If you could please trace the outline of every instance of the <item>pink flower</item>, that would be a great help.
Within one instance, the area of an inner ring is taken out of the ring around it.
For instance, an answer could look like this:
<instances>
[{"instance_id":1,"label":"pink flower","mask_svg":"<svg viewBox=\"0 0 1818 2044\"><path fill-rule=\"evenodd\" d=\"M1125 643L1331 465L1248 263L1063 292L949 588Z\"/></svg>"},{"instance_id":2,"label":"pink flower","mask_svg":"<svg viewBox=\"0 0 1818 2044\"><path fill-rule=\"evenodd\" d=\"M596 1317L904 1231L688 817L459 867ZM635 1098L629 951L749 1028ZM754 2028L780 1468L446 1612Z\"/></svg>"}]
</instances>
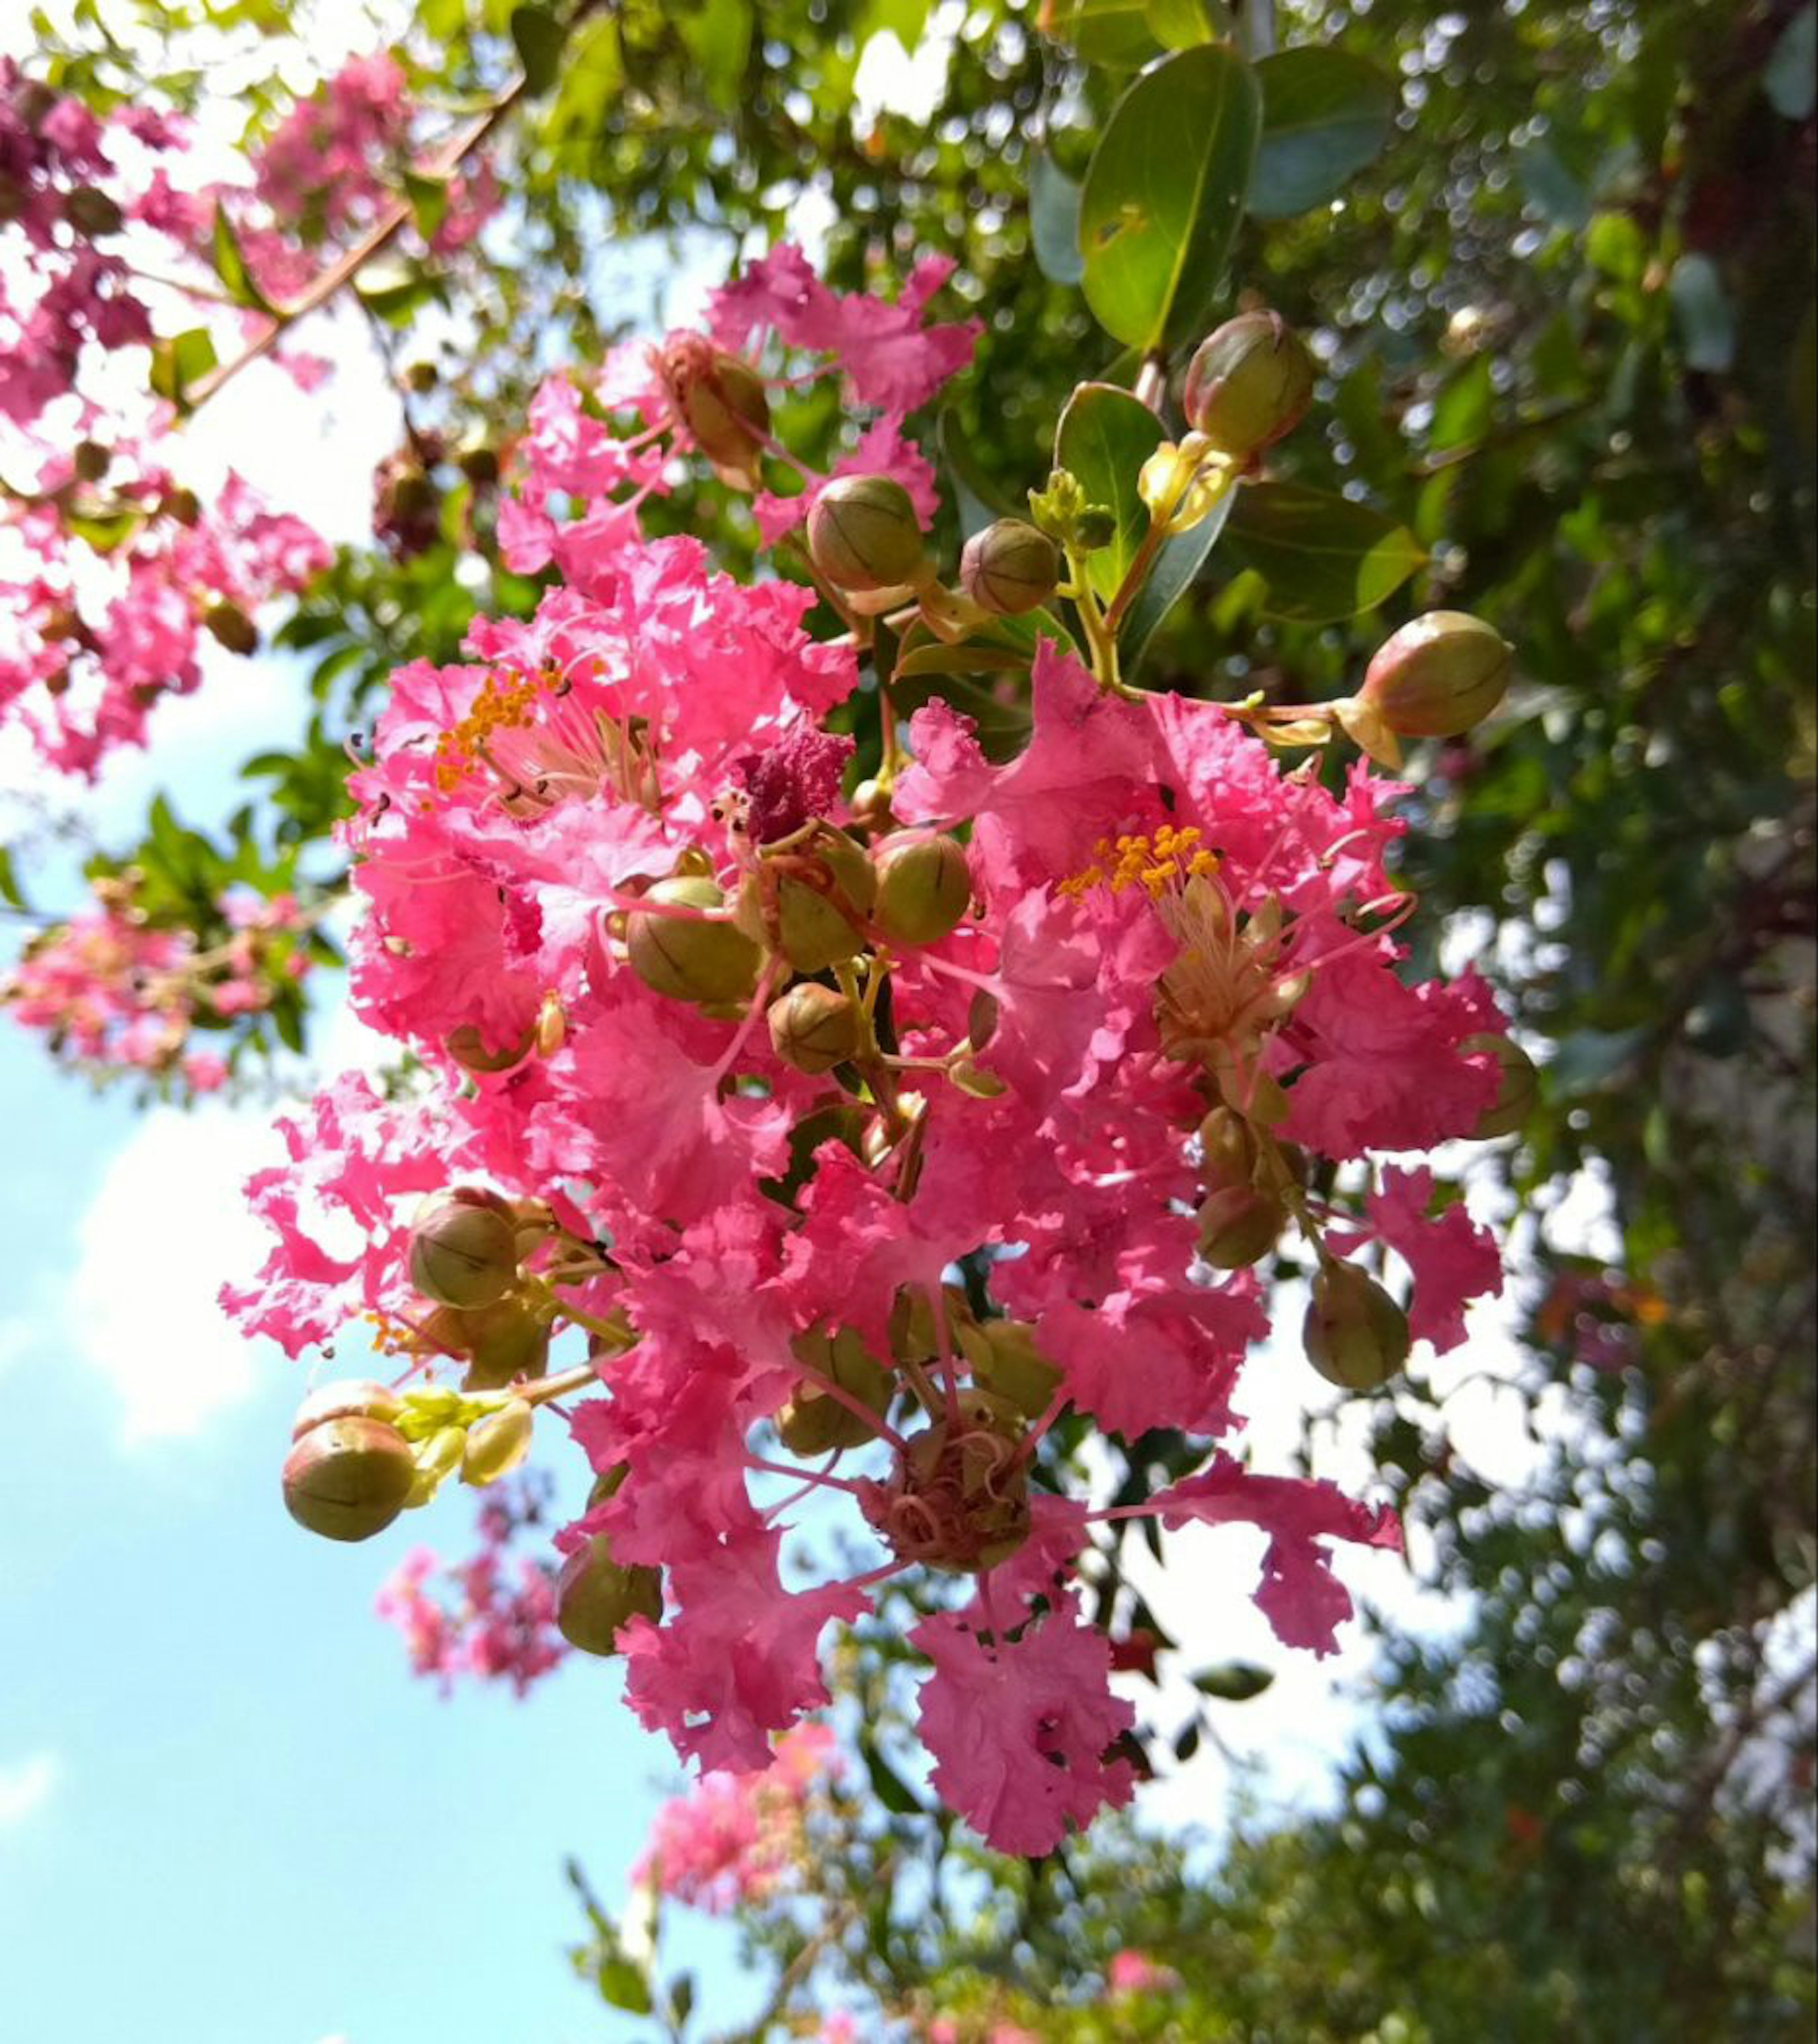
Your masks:
<instances>
[{"instance_id":1,"label":"pink flower","mask_svg":"<svg viewBox=\"0 0 1818 2044\"><path fill-rule=\"evenodd\" d=\"M1430 1341L1438 1354L1455 1348L1466 1339L1465 1306L1472 1299L1499 1293L1502 1281L1501 1258L1489 1231L1473 1223L1462 1204L1447 1206L1435 1220L1428 1218L1435 1188L1432 1170L1387 1168L1383 1171L1382 1189L1369 1196L1366 1209L1379 1239L1405 1257L1415 1274L1409 1324L1414 1338Z\"/></svg>"}]
</instances>

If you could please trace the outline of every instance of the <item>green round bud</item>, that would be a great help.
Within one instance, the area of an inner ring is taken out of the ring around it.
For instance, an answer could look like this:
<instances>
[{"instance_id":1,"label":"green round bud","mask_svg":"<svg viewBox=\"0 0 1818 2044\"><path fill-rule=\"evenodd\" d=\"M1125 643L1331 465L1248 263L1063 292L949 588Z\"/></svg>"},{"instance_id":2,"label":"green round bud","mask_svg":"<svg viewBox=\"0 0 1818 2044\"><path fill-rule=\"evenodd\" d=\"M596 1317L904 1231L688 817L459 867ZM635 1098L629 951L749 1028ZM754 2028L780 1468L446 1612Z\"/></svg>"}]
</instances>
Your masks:
<instances>
[{"instance_id":1,"label":"green round bud","mask_svg":"<svg viewBox=\"0 0 1818 2044\"><path fill-rule=\"evenodd\" d=\"M976 1378L985 1390L1008 1402L1019 1414L1032 1420L1045 1412L1060 1385L1063 1374L1036 1347L1033 1329L1024 1323L1005 1320L989 1321L970 1332L982 1339L968 1339L963 1330L959 1338Z\"/></svg>"},{"instance_id":2,"label":"green round bud","mask_svg":"<svg viewBox=\"0 0 1818 2044\"><path fill-rule=\"evenodd\" d=\"M1325 1262L1315 1278L1303 1327L1304 1347L1314 1368L1330 1382L1351 1391L1379 1388L1401 1370L1409 1354L1410 1336L1405 1313L1382 1285L1353 1264Z\"/></svg>"},{"instance_id":3,"label":"green round bud","mask_svg":"<svg viewBox=\"0 0 1818 2044\"><path fill-rule=\"evenodd\" d=\"M863 1020L857 1005L847 995L814 982L799 982L771 1005L767 1017L773 1047L781 1061L805 1074L819 1075L853 1058L863 1039Z\"/></svg>"},{"instance_id":4,"label":"green round bud","mask_svg":"<svg viewBox=\"0 0 1818 2044\"><path fill-rule=\"evenodd\" d=\"M1462 1041L1459 1050L1465 1054L1489 1055L1497 1060L1501 1075L1497 1100L1486 1109L1470 1132L1474 1138L1482 1139L1516 1132L1525 1125L1539 1101L1539 1073L1528 1055L1509 1035L1491 1031L1474 1035Z\"/></svg>"},{"instance_id":5,"label":"green round bud","mask_svg":"<svg viewBox=\"0 0 1818 2044\"><path fill-rule=\"evenodd\" d=\"M420 1205L412 1224L409 1255L411 1281L417 1291L438 1304L468 1309L492 1305L515 1283L519 1275L512 1212L508 1204L497 1195L479 1188L459 1187L429 1195Z\"/></svg>"},{"instance_id":6,"label":"green round bud","mask_svg":"<svg viewBox=\"0 0 1818 2044\"><path fill-rule=\"evenodd\" d=\"M1054 541L1033 525L1018 518L998 520L972 536L963 550L959 579L964 591L981 608L996 615L1020 616L1044 604L1052 594L1060 576L1060 554Z\"/></svg>"},{"instance_id":7,"label":"green round bud","mask_svg":"<svg viewBox=\"0 0 1818 2044\"><path fill-rule=\"evenodd\" d=\"M534 1027L526 1029L517 1042L494 1049L476 1025L469 1024L459 1026L444 1039L444 1047L449 1056L466 1070L479 1074L494 1074L512 1069L529 1054L535 1039Z\"/></svg>"},{"instance_id":8,"label":"green round bud","mask_svg":"<svg viewBox=\"0 0 1818 2044\"><path fill-rule=\"evenodd\" d=\"M469 1426L461 1468L463 1481L475 1487L484 1487L517 1470L528 1456L533 1437L535 1414L532 1407L523 1399L513 1399L499 1410L486 1415Z\"/></svg>"},{"instance_id":9,"label":"green round bud","mask_svg":"<svg viewBox=\"0 0 1818 2044\"><path fill-rule=\"evenodd\" d=\"M748 999L756 985L761 966L760 948L732 923L680 918L634 911L628 916L625 939L631 967L651 989L673 998L700 1003L737 1003ZM651 901L709 910L724 907L724 893L715 881L701 874L682 874L659 882L648 892Z\"/></svg>"},{"instance_id":10,"label":"green round bud","mask_svg":"<svg viewBox=\"0 0 1818 2044\"><path fill-rule=\"evenodd\" d=\"M286 1511L305 1529L337 1541L356 1542L372 1537L391 1523L403 1509L417 1473L410 1447L397 1429L375 1419L345 1416L313 1427L294 1443L283 1468L283 1493Z\"/></svg>"},{"instance_id":11,"label":"green round bud","mask_svg":"<svg viewBox=\"0 0 1818 2044\"><path fill-rule=\"evenodd\" d=\"M1198 1208L1200 1255L1216 1270L1236 1270L1249 1266L1274 1247L1287 1221L1287 1212L1282 1201L1268 1193L1246 1185L1233 1185L1213 1192Z\"/></svg>"},{"instance_id":12,"label":"green round bud","mask_svg":"<svg viewBox=\"0 0 1818 2044\"><path fill-rule=\"evenodd\" d=\"M822 490L809 513L806 525L809 550L817 571L841 591L865 594L912 583L924 562L923 536L911 499L904 486L885 476L872 474L836 477Z\"/></svg>"},{"instance_id":13,"label":"green round bud","mask_svg":"<svg viewBox=\"0 0 1818 2044\"><path fill-rule=\"evenodd\" d=\"M518 1379L536 1379L546 1374L551 1336L548 1324L516 1296L508 1294L490 1306L468 1312L448 1312L450 1343L467 1354L468 1366L463 1379L463 1389L470 1392L502 1389Z\"/></svg>"},{"instance_id":14,"label":"green round bud","mask_svg":"<svg viewBox=\"0 0 1818 2044\"><path fill-rule=\"evenodd\" d=\"M567 1557L558 1576L555 1592L556 1623L564 1639L578 1650L605 1657L616 1653L617 1633L636 1616L660 1620L663 1605L659 1570L646 1566L623 1566L613 1560L607 1537L596 1535Z\"/></svg>"},{"instance_id":15,"label":"green round bud","mask_svg":"<svg viewBox=\"0 0 1818 2044\"><path fill-rule=\"evenodd\" d=\"M1245 461L1288 434L1305 415L1312 402L1316 373L1313 359L1301 339L1272 311L1243 313L1222 325L1200 345L1188 368L1183 394L1183 410L1190 428L1205 435L1216 451Z\"/></svg>"},{"instance_id":16,"label":"green round bud","mask_svg":"<svg viewBox=\"0 0 1818 2044\"><path fill-rule=\"evenodd\" d=\"M780 881L776 893L776 925L779 947L790 965L798 972L813 973L851 959L865 947L865 935L855 920L832 897L801 879L789 875Z\"/></svg>"},{"instance_id":17,"label":"green round bud","mask_svg":"<svg viewBox=\"0 0 1818 2044\"><path fill-rule=\"evenodd\" d=\"M395 1422L404 1409L402 1399L390 1386L375 1380L351 1379L333 1381L312 1392L300 1404L293 1420L292 1439L297 1440L315 1427L342 1418L366 1418L389 1424Z\"/></svg>"},{"instance_id":18,"label":"green round bud","mask_svg":"<svg viewBox=\"0 0 1818 2044\"><path fill-rule=\"evenodd\" d=\"M767 390L761 376L750 364L697 336L680 336L664 352L665 375L677 408L690 436L721 481L736 488L755 491L761 482L759 460L770 438L771 415Z\"/></svg>"},{"instance_id":19,"label":"green round bud","mask_svg":"<svg viewBox=\"0 0 1818 2044\"><path fill-rule=\"evenodd\" d=\"M1247 1183L1255 1174L1259 1159L1258 1145L1247 1120L1229 1107L1222 1105L1209 1111L1198 1130L1205 1176L1216 1186Z\"/></svg>"},{"instance_id":20,"label":"green round bud","mask_svg":"<svg viewBox=\"0 0 1818 2044\"><path fill-rule=\"evenodd\" d=\"M1359 698L1401 738L1454 737L1472 729L1497 707L1506 691L1512 672L1512 650L1490 624L1466 613L1439 610L1410 621L1392 636L1370 660Z\"/></svg>"},{"instance_id":21,"label":"green round bud","mask_svg":"<svg viewBox=\"0 0 1818 2044\"><path fill-rule=\"evenodd\" d=\"M877 860L878 893L874 916L878 926L894 943L915 945L932 944L951 932L967 913L972 898L972 880L966 849L952 837L940 835L885 847Z\"/></svg>"}]
</instances>

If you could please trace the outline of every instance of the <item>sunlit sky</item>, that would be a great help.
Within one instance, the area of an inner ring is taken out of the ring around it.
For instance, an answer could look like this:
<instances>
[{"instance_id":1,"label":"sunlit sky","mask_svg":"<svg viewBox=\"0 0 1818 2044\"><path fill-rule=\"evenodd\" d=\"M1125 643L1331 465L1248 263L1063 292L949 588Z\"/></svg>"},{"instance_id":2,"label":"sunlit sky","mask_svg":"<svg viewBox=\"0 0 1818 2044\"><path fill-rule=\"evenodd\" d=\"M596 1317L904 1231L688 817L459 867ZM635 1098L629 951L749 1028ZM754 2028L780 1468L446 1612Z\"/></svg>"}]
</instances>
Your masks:
<instances>
[{"instance_id":1,"label":"sunlit sky","mask_svg":"<svg viewBox=\"0 0 1818 2044\"><path fill-rule=\"evenodd\" d=\"M248 1103L148 1112L52 1072L38 1042L0 1017L0 1955L6 2038L33 2044L401 2044L608 2039L634 2033L571 1978L560 1949L582 1928L560 1872L572 1852L613 1904L652 1812L680 1777L665 1742L643 1734L621 1705L617 1671L600 1662L571 1666L527 1701L469 1692L448 1704L407 1674L400 1642L370 1613L375 1590L406 1547L424 1539L460 1553L471 1524L464 1494L356 1549L307 1539L282 1512L276 1476L306 1368L237 1337L216 1312L214 1289L263 1254L236 1188L271 1152L267 1107ZM1359 1713L1368 1649L1359 1637L1324 1665L1278 1649L1250 1601L1262 1543L1241 1529L1194 1529L1151 1595L1162 1621L1189 1643L1181 1669L1237 1655L1279 1670L1266 1705L1220 1707L1220 1735L1235 1751L1266 1752L1270 1796L1283 1810L1316 1803ZM267 367L250 371L194 423L183 459L198 484L230 459L279 502L339 539L364 533L372 460L394 439L393 400L354 328L329 325L308 339L341 365L329 393L307 401ZM186 820L206 824L231 808L237 762L302 728L302 678L274 661L219 659L198 696L160 711L153 755L120 761L95 796L48 786L23 751L0 743L0 837L16 835L27 804L86 813L103 843L127 842L152 790L167 787ZM1290 1342L1253 1365L1247 1389L1261 1466L1284 1467L1305 1415L1328 1398ZM1209 1741L1188 1769L1144 1794L1155 1821L1218 1827L1229 1808L1230 1764ZM701 1972L708 2009L725 2020L753 1998L724 1929L690 1926L675 1954ZM1422 1626L1448 1620L1390 1555L1341 1554L1346 1578ZM1487 1386L1466 1427L1486 1470L1514 1477L1528 1451ZM54 909L78 899L74 861L32 867L33 898ZM1363 1483L1354 1428L1321 1444L1320 1472ZM1510 1351L1486 1314L1469 1366L1506 1369ZM358 1031L331 1015L321 1043L331 1064L358 1049ZM1171 1725L1186 1704L1179 1683L1163 1704L1135 1689L1145 1716ZM648 299L655 268L632 258L622 286ZM700 279L669 275L669 317Z\"/></svg>"}]
</instances>

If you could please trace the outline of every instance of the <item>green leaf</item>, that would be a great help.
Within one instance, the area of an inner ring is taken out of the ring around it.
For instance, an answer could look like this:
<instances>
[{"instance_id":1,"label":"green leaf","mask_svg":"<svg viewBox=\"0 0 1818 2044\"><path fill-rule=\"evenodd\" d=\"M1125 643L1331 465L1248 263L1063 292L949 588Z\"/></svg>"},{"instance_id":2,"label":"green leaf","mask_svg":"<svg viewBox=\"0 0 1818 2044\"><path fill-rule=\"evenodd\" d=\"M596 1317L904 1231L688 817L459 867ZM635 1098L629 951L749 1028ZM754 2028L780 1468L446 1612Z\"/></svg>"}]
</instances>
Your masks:
<instances>
[{"instance_id":1,"label":"green leaf","mask_svg":"<svg viewBox=\"0 0 1818 2044\"><path fill-rule=\"evenodd\" d=\"M1135 673L1155 633L1174 606L1194 581L1224 528L1240 491L1228 490L1211 513L1193 528L1167 541L1155 558L1142 589L1128 610L1119 636L1121 663L1127 678Z\"/></svg>"},{"instance_id":2,"label":"green leaf","mask_svg":"<svg viewBox=\"0 0 1818 2044\"><path fill-rule=\"evenodd\" d=\"M558 78L566 28L548 8L540 5L525 4L513 7L509 20L509 33L521 66L527 92L532 97L540 96Z\"/></svg>"},{"instance_id":3,"label":"green leaf","mask_svg":"<svg viewBox=\"0 0 1818 2044\"><path fill-rule=\"evenodd\" d=\"M1001 517L1027 516L1026 505L1020 511L1004 497L993 480L978 468L956 415L950 408L942 411L936 432L942 464L952 486L963 538L969 538Z\"/></svg>"},{"instance_id":4,"label":"green leaf","mask_svg":"<svg viewBox=\"0 0 1818 2044\"><path fill-rule=\"evenodd\" d=\"M1192 1677L1193 1686L1203 1694L1223 1700L1247 1701L1263 1693L1274 1683L1274 1672L1255 1664L1235 1660L1212 1666Z\"/></svg>"},{"instance_id":5,"label":"green leaf","mask_svg":"<svg viewBox=\"0 0 1818 2044\"><path fill-rule=\"evenodd\" d=\"M1267 482L1242 487L1225 530L1225 544L1238 565L1256 571L1268 585L1263 614L1301 624L1336 623L1376 609L1423 564L1427 556L1411 533L1385 514L1351 500L1293 483Z\"/></svg>"},{"instance_id":6,"label":"green leaf","mask_svg":"<svg viewBox=\"0 0 1818 2044\"><path fill-rule=\"evenodd\" d=\"M1366 61L1339 50L1305 45L1262 59L1255 68L1263 93L1262 133L1248 198L1248 211L1262 218L1286 217L1328 203L1341 194L1348 181L1378 154L1393 133L1397 104L1397 90L1390 79Z\"/></svg>"},{"instance_id":7,"label":"green leaf","mask_svg":"<svg viewBox=\"0 0 1818 2044\"><path fill-rule=\"evenodd\" d=\"M1155 41L1169 50L1183 49L1228 38L1233 33L1230 10L1219 0L1147 0L1145 13L1147 26Z\"/></svg>"},{"instance_id":8,"label":"green leaf","mask_svg":"<svg viewBox=\"0 0 1818 2044\"><path fill-rule=\"evenodd\" d=\"M736 110L742 96L752 33L752 10L748 0L701 0L701 4L690 11L673 10L671 18L695 62L709 98L723 110Z\"/></svg>"},{"instance_id":9,"label":"green leaf","mask_svg":"<svg viewBox=\"0 0 1818 2044\"><path fill-rule=\"evenodd\" d=\"M404 171L402 181L405 194L410 203L417 232L425 244L432 242L447 214L450 202L448 180L444 177L432 177L408 168Z\"/></svg>"},{"instance_id":10,"label":"green leaf","mask_svg":"<svg viewBox=\"0 0 1818 2044\"><path fill-rule=\"evenodd\" d=\"M195 328L157 340L152 350L149 382L154 393L171 401L180 409L187 409L190 389L216 367L217 359L212 337L206 328Z\"/></svg>"},{"instance_id":11,"label":"green leaf","mask_svg":"<svg viewBox=\"0 0 1818 2044\"><path fill-rule=\"evenodd\" d=\"M1055 467L1071 473L1082 486L1088 502L1109 509L1117 524L1113 541L1090 557L1093 586L1107 600L1115 593L1150 527L1150 514L1138 491L1140 468L1166 436L1158 417L1130 393L1110 384L1086 383L1077 387L1062 414L1056 433Z\"/></svg>"},{"instance_id":12,"label":"green leaf","mask_svg":"<svg viewBox=\"0 0 1818 2044\"><path fill-rule=\"evenodd\" d=\"M1032 244L1039 268L1050 281L1063 285L1078 284L1085 269L1079 245L1080 186L1059 169L1046 148L1037 148L1032 155L1029 181L1029 207Z\"/></svg>"},{"instance_id":13,"label":"green leaf","mask_svg":"<svg viewBox=\"0 0 1818 2044\"><path fill-rule=\"evenodd\" d=\"M637 2015L648 2015L651 2011L652 2000L648 1981L643 1971L629 1958L613 1953L600 1959L595 1972L595 1983L603 2000L610 2006Z\"/></svg>"},{"instance_id":14,"label":"green leaf","mask_svg":"<svg viewBox=\"0 0 1818 2044\"><path fill-rule=\"evenodd\" d=\"M29 911L29 905L18 882L16 867L12 854L6 847L0 844L0 898L16 909Z\"/></svg>"},{"instance_id":15,"label":"green leaf","mask_svg":"<svg viewBox=\"0 0 1818 2044\"><path fill-rule=\"evenodd\" d=\"M230 218L223 204L217 203L212 238L212 260L217 273L227 292L237 303L267 313L276 310L255 281L246 263Z\"/></svg>"},{"instance_id":16,"label":"green leaf","mask_svg":"<svg viewBox=\"0 0 1818 2044\"><path fill-rule=\"evenodd\" d=\"M1255 73L1228 48L1206 46L1180 52L1135 82L1114 109L1086 172L1082 194L1079 241L1086 299L1095 315L1113 337L1149 352L1190 336L1201 323L1220 282L1251 179L1260 126L1261 98Z\"/></svg>"},{"instance_id":17,"label":"green leaf","mask_svg":"<svg viewBox=\"0 0 1818 2044\"><path fill-rule=\"evenodd\" d=\"M1646 272L1649 247L1643 232L1632 217L1623 212L1607 211L1597 215L1590 223L1585 238L1585 252L1593 267L1623 283L1639 284Z\"/></svg>"},{"instance_id":18,"label":"green leaf","mask_svg":"<svg viewBox=\"0 0 1818 2044\"><path fill-rule=\"evenodd\" d=\"M1072 47L1086 62L1113 69L1136 69L1155 54L1158 43L1147 20L1148 0L1046 0L1037 20L1043 33Z\"/></svg>"},{"instance_id":19,"label":"green leaf","mask_svg":"<svg viewBox=\"0 0 1818 2044\"><path fill-rule=\"evenodd\" d=\"M1737 339L1736 314L1713 262L1706 255L1693 252L1682 256L1674 266L1667 288L1685 349L1686 364L1694 371L1717 374L1727 372L1733 364Z\"/></svg>"},{"instance_id":20,"label":"green leaf","mask_svg":"<svg viewBox=\"0 0 1818 2044\"><path fill-rule=\"evenodd\" d=\"M1763 90L1774 110L1789 120L1802 122L1811 115L1818 92L1818 5L1808 4L1791 21L1778 40L1762 75Z\"/></svg>"},{"instance_id":21,"label":"green leaf","mask_svg":"<svg viewBox=\"0 0 1818 2044\"><path fill-rule=\"evenodd\" d=\"M405 262L369 263L354 281L354 290L366 309L390 325L402 326L436 294L433 282L418 268Z\"/></svg>"},{"instance_id":22,"label":"green leaf","mask_svg":"<svg viewBox=\"0 0 1818 2044\"><path fill-rule=\"evenodd\" d=\"M882 1755L874 1742L866 1737L860 1741L860 1750L874 1794L886 1809L896 1815L922 1815L923 1804Z\"/></svg>"},{"instance_id":23,"label":"green leaf","mask_svg":"<svg viewBox=\"0 0 1818 2044\"><path fill-rule=\"evenodd\" d=\"M1474 445L1484 438L1493 421L1495 393L1491 359L1487 354L1472 357L1447 378L1437 395L1428 437L1429 448L1436 452Z\"/></svg>"}]
</instances>

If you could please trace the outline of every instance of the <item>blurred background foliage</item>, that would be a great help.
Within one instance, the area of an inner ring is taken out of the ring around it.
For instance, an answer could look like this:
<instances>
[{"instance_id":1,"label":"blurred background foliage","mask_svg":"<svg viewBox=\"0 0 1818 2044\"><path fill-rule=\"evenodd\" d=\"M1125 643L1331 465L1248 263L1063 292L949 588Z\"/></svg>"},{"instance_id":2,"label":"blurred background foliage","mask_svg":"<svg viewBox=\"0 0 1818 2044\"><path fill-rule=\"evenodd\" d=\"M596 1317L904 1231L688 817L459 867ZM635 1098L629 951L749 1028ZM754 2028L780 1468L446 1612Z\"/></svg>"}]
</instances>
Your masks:
<instances>
[{"instance_id":1,"label":"blurred background foliage","mask_svg":"<svg viewBox=\"0 0 1818 2044\"><path fill-rule=\"evenodd\" d=\"M1520 683L1492 725L1414 758L1404 870L1457 953L1478 955L1544 1070L1542 1107L1494 1163L1522 1208L1529 1359L1508 1424L1545 1436L1530 1485L1499 1489L1451 1444L1443 1390L1417 1377L1370 1408L1377 1458L1471 1616L1444 1645L1382 1639L1380 1735L1345 1768L1332 1815L1238 1830L1211 1856L1115 1827L1040 1869L965 1854L899 1781L886 1817L834 1810L816 1896L747 1912L747 1931L781 1970L776 2025L839 1979L901 2016L950 2010L967 2038L1001 2021L1052 2038L1649 2039L1809 2036L1812 2006L1813 870L1814 8L1797 0L1529 0L1444 8L1409 0L1240 6L1251 48L1329 47L1358 60L1392 120L1385 147L1327 203L1243 225L1228 298L1272 305L1313 340L1324 372L1313 421L1278 451L1278 476L1343 493L1419 544L1418 572L1373 612L1296 617L1236 534L1151 645L1142 680L1197 694L1301 701L1341 692L1402 617L1440 604L1489 617L1517 647ZM1047 0L1051 34L1003 0L645 0L514 11L502 0L423 0L402 51L432 102L480 104L525 65L536 87L503 133L509 229L451 265L363 280L375 334L395 369L407 429L375 478L375 544L345 551L279 636L311 666L312 719L247 765L250 809L220 847L162 815L115 862L201 874L316 862L342 801L343 747L398 662L452 659L475 609L528 611L538 590L499 565L490 540L498 466L538 375L651 320L612 258L632 237L717 267L812 213L835 284L896 277L925 249L959 256L954 293L987 316L976 367L921 431L948 463L951 501L1018 501L1046 476L1054 417L1081 377L1132 378L1055 253L1055 221L1117 94L1182 10ZM854 118L859 58L878 32L951 44L929 113ZM50 75L98 99L144 83L85 6L70 44L46 32ZM256 38L286 20L269 0L137 1L146 23ZM744 507L709 480L655 508L740 563L754 540ZM1587 1179L1609 1209L1611 1256L1550 1221L1564 1187ZM846 1687L887 1723L891 1657L881 1637L848 1652ZM1134 1946L1165 1958L1175 1985L1105 2000L1109 1955ZM812 459L840 430L829 404L804 395L778 425ZM286 103L276 80L247 94L255 127ZM609 1950L582 1955L635 2003ZM1167 1443L1133 1447L1133 1467L1166 1465ZM876 1905L951 1892L963 1908Z\"/></svg>"}]
</instances>

